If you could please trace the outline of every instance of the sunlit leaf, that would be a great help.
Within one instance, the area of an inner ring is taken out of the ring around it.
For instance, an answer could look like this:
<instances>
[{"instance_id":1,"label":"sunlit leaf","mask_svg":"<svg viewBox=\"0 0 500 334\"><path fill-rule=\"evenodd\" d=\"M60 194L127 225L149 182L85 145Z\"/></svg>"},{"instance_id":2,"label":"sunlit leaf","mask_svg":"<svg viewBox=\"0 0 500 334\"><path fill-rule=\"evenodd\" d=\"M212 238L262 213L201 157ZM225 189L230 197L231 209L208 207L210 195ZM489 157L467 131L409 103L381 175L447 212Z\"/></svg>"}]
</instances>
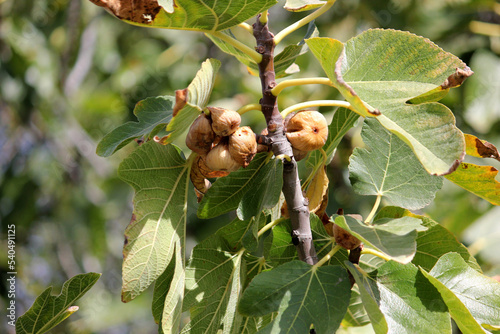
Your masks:
<instances>
[{"instance_id":1,"label":"sunlit leaf","mask_svg":"<svg viewBox=\"0 0 500 334\"><path fill-rule=\"evenodd\" d=\"M255 277L245 291L239 303L238 309L243 315L260 316L273 312L279 311L278 315L275 320L260 331L260 333L281 333L285 332L304 333L308 332L312 323L318 333L334 333L339 326L348 306L350 297L350 283L345 269L339 266L326 266L315 268L301 261L291 261Z\"/></svg>"},{"instance_id":2,"label":"sunlit leaf","mask_svg":"<svg viewBox=\"0 0 500 334\"><path fill-rule=\"evenodd\" d=\"M101 139L96 150L97 154L104 157L110 156L134 139L145 135L147 139L151 139L156 134L154 130L160 126L168 124L172 118L172 114L175 98L170 96L158 96L139 101L134 108L134 115L138 117L138 122L131 121L124 124L113 130Z\"/></svg>"},{"instance_id":3,"label":"sunlit leaf","mask_svg":"<svg viewBox=\"0 0 500 334\"><path fill-rule=\"evenodd\" d=\"M195 77L186 89L176 91L175 104L173 110L173 117L167 126L166 130L171 132L167 135L161 138L155 137L155 140L165 145L172 142L177 138L181 136L183 132L189 128L193 122L200 114L207 105L215 82L215 77L220 66L220 61L213 59L207 59L202 65Z\"/></svg>"},{"instance_id":4,"label":"sunlit leaf","mask_svg":"<svg viewBox=\"0 0 500 334\"><path fill-rule=\"evenodd\" d=\"M240 202L248 191L259 183L262 178L271 177L266 175L275 169L269 167L276 163L272 160L268 160L268 154L261 153L256 155L248 167L240 169L223 178L220 178L212 185L203 198L198 208L198 216L201 218L211 218L236 209L238 208ZM280 182L277 178L274 182Z\"/></svg>"},{"instance_id":5,"label":"sunlit leaf","mask_svg":"<svg viewBox=\"0 0 500 334\"><path fill-rule=\"evenodd\" d=\"M493 158L500 161L500 154L497 148L492 144L484 140L479 139L475 136L468 134L464 134L466 143L466 154L472 156L482 158Z\"/></svg>"},{"instance_id":6,"label":"sunlit leaf","mask_svg":"<svg viewBox=\"0 0 500 334\"><path fill-rule=\"evenodd\" d=\"M428 217L414 214L409 211L402 208L394 207L384 207L377 215L374 219L391 218L412 217L421 219L423 226L428 229L424 231L419 231L416 239L417 245L417 250L415 256L412 261L412 263L428 271L432 268L441 256L449 252L455 252L459 254L470 267L481 273L480 267L474 257L471 255L466 247L458 241L455 235L439 224Z\"/></svg>"},{"instance_id":7,"label":"sunlit leaf","mask_svg":"<svg viewBox=\"0 0 500 334\"><path fill-rule=\"evenodd\" d=\"M184 259L184 250L181 246L181 240L176 240L175 245L175 258L170 262L175 261L174 273L170 284L168 292L165 297L164 305L161 320L161 327L164 333L168 333L179 328L181 321L182 307L184 295L185 280ZM168 266L166 270L170 268Z\"/></svg>"},{"instance_id":8,"label":"sunlit leaf","mask_svg":"<svg viewBox=\"0 0 500 334\"><path fill-rule=\"evenodd\" d=\"M406 102L439 87L456 87L472 72L457 57L445 52L427 39L405 32L375 29L367 31L348 41L344 46L341 42L327 38L311 38L307 42L312 52L318 59L333 84L360 115L364 117L375 117L387 129L394 133L410 146L427 171L432 174L442 175L453 171L463 157L465 149L463 135L455 125L455 118L449 109L443 105L435 102L422 103L425 99L417 101L422 104L410 104ZM428 101L432 101L435 97L430 95Z\"/></svg>"},{"instance_id":9,"label":"sunlit leaf","mask_svg":"<svg viewBox=\"0 0 500 334\"><path fill-rule=\"evenodd\" d=\"M190 309L191 315L191 321L183 328L182 333L218 333L220 326L224 327L224 333L238 333L242 319L241 315L234 311L241 293L246 271L246 267L242 251L232 253L225 250L225 246L218 234L199 244L194 248L190 261L186 268L186 283L185 310Z\"/></svg>"},{"instance_id":10,"label":"sunlit leaf","mask_svg":"<svg viewBox=\"0 0 500 334\"><path fill-rule=\"evenodd\" d=\"M410 263L406 264L401 264L393 261L389 261L369 275L363 273L350 263L346 263L360 289L361 298L372 323L373 328L377 334L382 333L451 333L451 323L447 308L437 290L420 272L417 267Z\"/></svg>"},{"instance_id":11,"label":"sunlit leaf","mask_svg":"<svg viewBox=\"0 0 500 334\"><path fill-rule=\"evenodd\" d=\"M463 334L473 334L485 332L480 325L500 326L500 283L475 271L467 265L460 255L455 253L448 253L440 258L439 260L429 273L422 269L420 270L439 291L451 314Z\"/></svg>"},{"instance_id":12,"label":"sunlit leaf","mask_svg":"<svg viewBox=\"0 0 500 334\"><path fill-rule=\"evenodd\" d=\"M403 263L407 263L411 261L416 251L416 244L415 240L417 236L417 230L425 230L426 228L421 225L421 220L411 217L404 217L397 219L391 219L383 218L376 221L371 225L367 225L360 221L350 216L343 216L333 215L332 218L336 224L349 232L354 236L362 241L365 245L375 249L385 254L393 260Z\"/></svg>"},{"instance_id":13,"label":"sunlit leaf","mask_svg":"<svg viewBox=\"0 0 500 334\"><path fill-rule=\"evenodd\" d=\"M227 29L253 17L276 4L278 0L256 0L252 1L238 0L232 0L222 3L215 0L175 0L174 3L170 0L163 0L160 2L148 0L89 0L97 5L105 8L118 18L126 22L136 25L151 27L173 29L207 31L207 32Z\"/></svg>"},{"instance_id":14,"label":"sunlit leaf","mask_svg":"<svg viewBox=\"0 0 500 334\"><path fill-rule=\"evenodd\" d=\"M174 252L181 252L184 248L184 241L187 204L187 193L189 181L189 166L182 156L177 148L172 145L163 146L153 142L148 142L139 147L122 162L118 170L120 178L131 185L135 191L133 217L125 232L124 258L122 272L123 279L122 294L123 301L130 301L140 294L163 273L174 256ZM175 269L182 268L182 259L181 266Z\"/></svg>"},{"instance_id":15,"label":"sunlit leaf","mask_svg":"<svg viewBox=\"0 0 500 334\"><path fill-rule=\"evenodd\" d=\"M382 127L376 120L367 117L363 126L361 135L368 148L356 148L350 158L349 171L351 183L355 192L362 195L381 195L389 200L392 204L409 209L419 209L431 203L437 191L442 187L443 181L442 177L429 175L412 153L411 149L400 139L395 135Z\"/></svg>"},{"instance_id":16,"label":"sunlit leaf","mask_svg":"<svg viewBox=\"0 0 500 334\"><path fill-rule=\"evenodd\" d=\"M52 287L45 289L35 300L33 304L27 312L19 317L16 321L16 333L21 334L40 334L48 331L60 323L72 314L78 310L78 306L74 306L74 303L84 295L97 281L101 275L97 273L89 273L85 274L80 274L73 277L64 283L60 294L57 296L51 296Z\"/></svg>"},{"instance_id":17,"label":"sunlit leaf","mask_svg":"<svg viewBox=\"0 0 500 334\"><path fill-rule=\"evenodd\" d=\"M458 185L468 191L482 198L495 205L500 205L500 183L495 178L498 173L496 168L489 166L481 166L469 163L461 163L457 170L451 174L444 176L450 181Z\"/></svg>"},{"instance_id":18,"label":"sunlit leaf","mask_svg":"<svg viewBox=\"0 0 500 334\"><path fill-rule=\"evenodd\" d=\"M306 11L314 9L323 6L326 2L327 1L317 0L287 0L284 6L285 9L289 11L296 12Z\"/></svg>"},{"instance_id":19,"label":"sunlit leaf","mask_svg":"<svg viewBox=\"0 0 500 334\"><path fill-rule=\"evenodd\" d=\"M155 282L153 295L152 308L152 312L154 319L156 323L160 323L162 317L165 304L165 300L171 285L175 271L175 259L171 261L163 273Z\"/></svg>"}]
</instances>

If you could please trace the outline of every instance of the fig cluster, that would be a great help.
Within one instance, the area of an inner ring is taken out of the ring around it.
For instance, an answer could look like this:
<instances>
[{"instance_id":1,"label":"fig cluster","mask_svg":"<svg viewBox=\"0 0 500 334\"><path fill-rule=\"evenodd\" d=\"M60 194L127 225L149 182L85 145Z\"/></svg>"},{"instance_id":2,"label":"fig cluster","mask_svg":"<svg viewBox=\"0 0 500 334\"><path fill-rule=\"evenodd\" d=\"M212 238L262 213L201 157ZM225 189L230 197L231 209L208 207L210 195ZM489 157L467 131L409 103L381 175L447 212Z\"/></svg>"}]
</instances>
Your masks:
<instances>
[{"instance_id":1,"label":"fig cluster","mask_svg":"<svg viewBox=\"0 0 500 334\"><path fill-rule=\"evenodd\" d=\"M321 148L326 142L328 135L328 126L325 117L317 111L309 110L302 110L285 119L285 130L288 141L291 143L295 160L298 161L307 156L308 152Z\"/></svg>"},{"instance_id":2,"label":"fig cluster","mask_svg":"<svg viewBox=\"0 0 500 334\"><path fill-rule=\"evenodd\" d=\"M257 152L257 144L255 135L251 128L247 126L240 127L241 121L241 117L237 112L216 107L207 107L211 115L202 114L194 121L189 130L186 140L186 145L193 151L200 155L204 164L208 170L230 173L242 167L247 167Z\"/></svg>"}]
</instances>

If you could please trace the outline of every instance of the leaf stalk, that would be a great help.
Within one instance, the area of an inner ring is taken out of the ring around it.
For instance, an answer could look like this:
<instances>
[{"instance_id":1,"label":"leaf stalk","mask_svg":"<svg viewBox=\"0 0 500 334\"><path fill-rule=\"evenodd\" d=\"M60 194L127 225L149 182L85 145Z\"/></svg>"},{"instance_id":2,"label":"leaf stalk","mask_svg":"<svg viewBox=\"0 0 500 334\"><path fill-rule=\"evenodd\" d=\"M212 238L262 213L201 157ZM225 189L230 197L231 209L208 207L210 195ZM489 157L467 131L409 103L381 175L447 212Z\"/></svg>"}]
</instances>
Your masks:
<instances>
[{"instance_id":1,"label":"leaf stalk","mask_svg":"<svg viewBox=\"0 0 500 334\"><path fill-rule=\"evenodd\" d=\"M339 245L335 245L330 252L326 255L313 266L314 269L316 269L320 267L327 262L332 258L334 254L342 248L343 247Z\"/></svg>"},{"instance_id":2,"label":"leaf stalk","mask_svg":"<svg viewBox=\"0 0 500 334\"><path fill-rule=\"evenodd\" d=\"M380 194L378 194L376 200L372 209L368 216L365 220L364 223L368 225L369 224L370 224L377 211L379 206L381 202L382 195Z\"/></svg>"},{"instance_id":3,"label":"leaf stalk","mask_svg":"<svg viewBox=\"0 0 500 334\"><path fill-rule=\"evenodd\" d=\"M241 107L237 110L235 111L239 114L242 115L247 112L250 111L254 110L261 111L261 105L256 103L252 103L254 104L248 104Z\"/></svg>"},{"instance_id":4,"label":"leaf stalk","mask_svg":"<svg viewBox=\"0 0 500 334\"><path fill-rule=\"evenodd\" d=\"M392 260L385 254L376 250L369 248L364 248L361 252L361 254L368 254L376 256L387 261L388 261Z\"/></svg>"},{"instance_id":5,"label":"leaf stalk","mask_svg":"<svg viewBox=\"0 0 500 334\"><path fill-rule=\"evenodd\" d=\"M282 117L285 118L289 113L301 110L305 108L315 107L320 106L325 106L342 107L353 110L351 105L350 103L346 101L334 100L312 100L314 101L309 101L293 105L285 109L281 112Z\"/></svg>"},{"instance_id":6,"label":"leaf stalk","mask_svg":"<svg viewBox=\"0 0 500 334\"><path fill-rule=\"evenodd\" d=\"M283 89L294 86L297 86L309 84L321 84L330 86L334 87L330 79L328 78L320 77L316 77L314 78L307 78L291 79L285 80L277 84L271 91L271 92L274 96L278 96L282 91Z\"/></svg>"}]
</instances>

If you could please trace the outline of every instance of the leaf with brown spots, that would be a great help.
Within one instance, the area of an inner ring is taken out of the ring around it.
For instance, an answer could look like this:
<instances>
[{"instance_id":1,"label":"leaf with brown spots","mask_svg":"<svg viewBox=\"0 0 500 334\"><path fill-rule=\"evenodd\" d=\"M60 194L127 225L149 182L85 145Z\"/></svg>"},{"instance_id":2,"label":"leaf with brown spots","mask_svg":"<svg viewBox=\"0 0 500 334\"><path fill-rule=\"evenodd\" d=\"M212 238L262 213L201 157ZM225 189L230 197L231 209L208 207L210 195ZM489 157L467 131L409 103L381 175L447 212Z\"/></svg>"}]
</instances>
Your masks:
<instances>
[{"instance_id":1,"label":"leaf with brown spots","mask_svg":"<svg viewBox=\"0 0 500 334\"><path fill-rule=\"evenodd\" d=\"M496 168L489 166L481 166L469 163L461 163L458 169L451 174L445 176L447 179L468 191L482 198L495 205L500 205L500 183L495 178L498 173Z\"/></svg>"},{"instance_id":2,"label":"leaf with brown spots","mask_svg":"<svg viewBox=\"0 0 500 334\"><path fill-rule=\"evenodd\" d=\"M466 142L466 154L470 156L482 158L492 158L500 161L500 155L498 149L492 144L484 140L482 140L472 135L468 134L464 134Z\"/></svg>"},{"instance_id":3,"label":"leaf with brown spots","mask_svg":"<svg viewBox=\"0 0 500 334\"><path fill-rule=\"evenodd\" d=\"M268 9L277 3L277 0L255 0L251 1L243 0L230 0L222 2L215 0L119 0L89 0L96 5L104 8L113 15L119 19L135 25L158 28L189 30L212 32L227 29L245 21Z\"/></svg>"}]
</instances>

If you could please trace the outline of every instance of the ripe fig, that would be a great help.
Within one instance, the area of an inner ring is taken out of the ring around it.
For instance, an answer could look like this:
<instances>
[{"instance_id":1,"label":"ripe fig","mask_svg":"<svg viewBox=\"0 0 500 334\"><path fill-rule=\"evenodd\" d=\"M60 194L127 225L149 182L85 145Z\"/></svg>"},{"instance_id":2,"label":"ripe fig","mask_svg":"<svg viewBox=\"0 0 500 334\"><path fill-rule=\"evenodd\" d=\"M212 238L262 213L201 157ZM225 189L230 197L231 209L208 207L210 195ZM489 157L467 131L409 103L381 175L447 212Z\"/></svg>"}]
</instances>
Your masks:
<instances>
[{"instance_id":1,"label":"ripe fig","mask_svg":"<svg viewBox=\"0 0 500 334\"><path fill-rule=\"evenodd\" d=\"M257 144L256 140L255 135L251 128L247 126L245 126L237 129L229 138L229 151L232 158L243 167L247 167L257 152Z\"/></svg>"},{"instance_id":2,"label":"ripe fig","mask_svg":"<svg viewBox=\"0 0 500 334\"><path fill-rule=\"evenodd\" d=\"M232 172L237 170L240 166L231 156L229 152L228 143L221 142L216 146L208 153L206 157L205 162L208 168L212 170L219 171Z\"/></svg>"},{"instance_id":3,"label":"ripe fig","mask_svg":"<svg viewBox=\"0 0 500 334\"><path fill-rule=\"evenodd\" d=\"M237 112L216 107L208 107L212 120L212 128L215 133L219 136L228 136L235 132L239 126L241 122L241 116Z\"/></svg>"},{"instance_id":4,"label":"ripe fig","mask_svg":"<svg viewBox=\"0 0 500 334\"><path fill-rule=\"evenodd\" d=\"M215 133L212 129L211 123L209 119L205 114L201 114L193 123L190 128L187 135L186 140L186 144L188 148L197 153L203 156L207 154L210 150L215 137Z\"/></svg>"},{"instance_id":5,"label":"ripe fig","mask_svg":"<svg viewBox=\"0 0 500 334\"><path fill-rule=\"evenodd\" d=\"M342 228L335 224L333 224L333 233L336 243L346 249L351 250L357 247L361 244L361 241Z\"/></svg>"},{"instance_id":6,"label":"ripe fig","mask_svg":"<svg viewBox=\"0 0 500 334\"><path fill-rule=\"evenodd\" d=\"M215 178L224 177L228 175L229 173L225 171L218 171L210 169L206 164L205 159L200 156L198 160L195 163L201 174L206 178Z\"/></svg>"},{"instance_id":7,"label":"ripe fig","mask_svg":"<svg viewBox=\"0 0 500 334\"><path fill-rule=\"evenodd\" d=\"M194 186L198 201L199 202L202 200L203 196L210 187L211 185L210 181L206 179L204 175L202 174L198 164L199 160L202 160L201 156L199 156L195 159L197 159L192 166L190 174L190 178L193 185Z\"/></svg>"},{"instance_id":8,"label":"ripe fig","mask_svg":"<svg viewBox=\"0 0 500 334\"><path fill-rule=\"evenodd\" d=\"M328 134L327 122L324 116L319 112L310 110L303 110L291 117L286 126L286 135L295 150L305 151L307 152L321 148L325 144Z\"/></svg>"},{"instance_id":9,"label":"ripe fig","mask_svg":"<svg viewBox=\"0 0 500 334\"><path fill-rule=\"evenodd\" d=\"M333 224L333 235L337 244L341 246L346 249L351 250L357 247L361 244L361 241L352 235L347 231L339 226L335 224ZM359 220L360 220L364 219L359 215L355 214L349 214L346 216L350 216Z\"/></svg>"}]
</instances>

